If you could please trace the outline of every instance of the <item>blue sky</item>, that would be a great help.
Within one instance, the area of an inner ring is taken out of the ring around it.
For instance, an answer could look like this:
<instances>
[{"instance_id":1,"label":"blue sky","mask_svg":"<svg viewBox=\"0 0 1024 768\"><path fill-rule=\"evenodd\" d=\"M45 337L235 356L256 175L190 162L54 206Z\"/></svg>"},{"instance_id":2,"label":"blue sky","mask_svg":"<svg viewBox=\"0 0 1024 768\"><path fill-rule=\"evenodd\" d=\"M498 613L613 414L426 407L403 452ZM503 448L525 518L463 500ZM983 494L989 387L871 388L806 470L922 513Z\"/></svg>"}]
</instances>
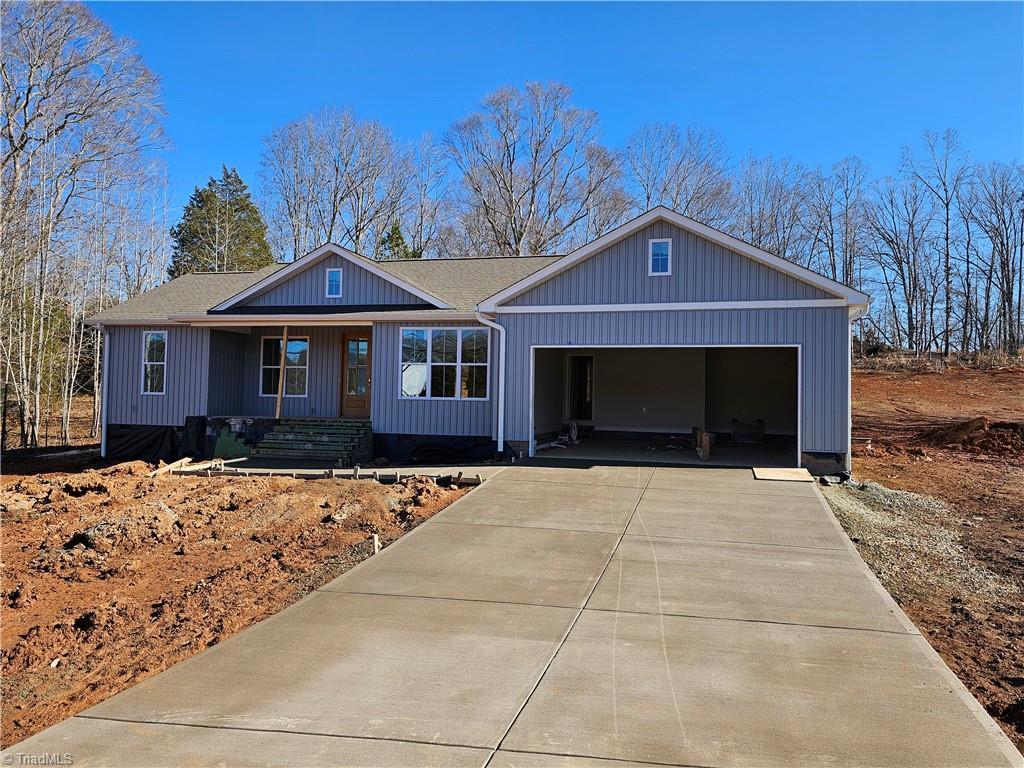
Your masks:
<instances>
[{"instance_id":1,"label":"blue sky","mask_svg":"<svg viewBox=\"0 0 1024 768\"><path fill-rule=\"evenodd\" d=\"M957 128L966 147L979 159L1024 159L1024 3L920 3L477 4L203 3L93 2L89 5L119 34L135 39L147 64L162 78L167 131L174 147L165 154L177 206L224 163L237 166L246 182L255 187L262 139L275 127L325 105L350 106L362 117L378 119L408 141L428 132L440 136L454 120L470 113L484 94L502 85L534 80L560 80L574 88L577 103L600 113L605 143L620 146L635 126L648 122L700 123L721 133L734 157L748 153L788 155L805 164L827 166L844 155L858 154L878 176L894 172L901 145L915 142L925 129Z\"/></svg>"}]
</instances>

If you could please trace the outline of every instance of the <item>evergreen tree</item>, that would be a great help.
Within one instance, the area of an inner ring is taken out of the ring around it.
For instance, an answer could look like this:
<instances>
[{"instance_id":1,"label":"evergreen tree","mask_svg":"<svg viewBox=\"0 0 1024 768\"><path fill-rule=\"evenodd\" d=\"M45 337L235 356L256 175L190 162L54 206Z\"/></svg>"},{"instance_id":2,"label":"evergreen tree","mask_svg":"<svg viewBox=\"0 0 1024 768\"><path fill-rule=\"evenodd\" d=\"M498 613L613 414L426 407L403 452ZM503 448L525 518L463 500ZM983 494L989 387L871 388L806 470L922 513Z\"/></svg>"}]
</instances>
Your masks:
<instances>
[{"instance_id":1,"label":"evergreen tree","mask_svg":"<svg viewBox=\"0 0 1024 768\"><path fill-rule=\"evenodd\" d=\"M236 169L223 166L220 179L211 178L205 187L195 189L185 207L181 221L170 230L173 241L173 251L169 273L172 278L188 273L202 271L222 272L256 270L274 262L267 239L267 227L247 188Z\"/></svg>"},{"instance_id":2,"label":"evergreen tree","mask_svg":"<svg viewBox=\"0 0 1024 768\"><path fill-rule=\"evenodd\" d=\"M396 219L380 242L379 250L382 259L413 259L422 257L422 252L408 246L402 233L400 224Z\"/></svg>"}]
</instances>

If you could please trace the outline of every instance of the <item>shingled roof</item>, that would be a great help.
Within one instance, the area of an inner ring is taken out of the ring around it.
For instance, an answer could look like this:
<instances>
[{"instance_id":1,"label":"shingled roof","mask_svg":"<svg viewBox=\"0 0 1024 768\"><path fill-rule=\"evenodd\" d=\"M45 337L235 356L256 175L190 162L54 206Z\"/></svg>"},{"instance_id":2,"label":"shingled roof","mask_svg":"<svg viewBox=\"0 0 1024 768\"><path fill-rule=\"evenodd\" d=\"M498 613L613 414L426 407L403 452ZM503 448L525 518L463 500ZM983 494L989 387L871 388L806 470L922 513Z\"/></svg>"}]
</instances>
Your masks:
<instances>
[{"instance_id":1,"label":"shingled roof","mask_svg":"<svg viewBox=\"0 0 1024 768\"><path fill-rule=\"evenodd\" d=\"M253 272L193 273L183 275L124 302L106 309L89 318L89 322L95 324L120 323L135 321L145 322L166 321L171 314L203 313L284 267L284 264L273 264Z\"/></svg>"},{"instance_id":2,"label":"shingled roof","mask_svg":"<svg viewBox=\"0 0 1024 768\"><path fill-rule=\"evenodd\" d=\"M459 310L472 310L481 301L557 260L558 256L537 257L490 257L443 259L419 259L380 261L374 262L380 269L432 295ZM173 315L205 313L288 265L279 262L254 272L194 273L179 277L118 305L108 308L88 319L91 324L166 322Z\"/></svg>"},{"instance_id":3,"label":"shingled roof","mask_svg":"<svg viewBox=\"0 0 1024 768\"><path fill-rule=\"evenodd\" d=\"M398 278L416 286L447 303L456 309L467 310L475 308L481 301L557 260L560 256L534 256L530 257L489 257L442 259L416 259L381 261L377 263L379 267Z\"/></svg>"}]
</instances>

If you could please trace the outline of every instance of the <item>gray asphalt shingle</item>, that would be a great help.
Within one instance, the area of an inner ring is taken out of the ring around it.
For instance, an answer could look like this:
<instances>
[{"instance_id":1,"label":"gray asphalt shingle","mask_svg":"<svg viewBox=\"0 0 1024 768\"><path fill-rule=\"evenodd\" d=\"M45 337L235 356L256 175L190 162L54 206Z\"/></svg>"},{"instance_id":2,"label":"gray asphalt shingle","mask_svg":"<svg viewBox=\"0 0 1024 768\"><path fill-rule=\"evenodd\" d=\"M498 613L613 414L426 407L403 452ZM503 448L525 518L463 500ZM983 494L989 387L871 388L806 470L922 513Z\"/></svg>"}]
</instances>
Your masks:
<instances>
[{"instance_id":1,"label":"gray asphalt shingle","mask_svg":"<svg viewBox=\"0 0 1024 768\"><path fill-rule=\"evenodd\" d=\"M471 310L481 301L560 258L556 256L538 257L432 259L371 262L387 273L428 293L460 310ZM193 273L172 280L132 299L107 309L89 318L90 323L145 322L166 321L170 315L205 312L288 265L278 263L253 272L209 273Z\"/></svg>"}]
</instances>

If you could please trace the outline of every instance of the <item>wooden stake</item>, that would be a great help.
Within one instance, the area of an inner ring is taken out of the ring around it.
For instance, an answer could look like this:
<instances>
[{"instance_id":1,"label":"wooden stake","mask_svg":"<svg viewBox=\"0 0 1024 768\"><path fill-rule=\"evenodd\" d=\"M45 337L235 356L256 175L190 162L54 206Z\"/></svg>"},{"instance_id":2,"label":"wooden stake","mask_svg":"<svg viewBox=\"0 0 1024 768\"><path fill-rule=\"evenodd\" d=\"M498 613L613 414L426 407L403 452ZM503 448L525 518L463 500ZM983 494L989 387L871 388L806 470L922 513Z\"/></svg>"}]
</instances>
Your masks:
<instances>
[{"instance_id":1,"label":"wooden stake","mask_svg":"<svg viewBox=\"0 0 1024 768\"><path fill-rule=\"evenodd\" d=\"M283 326L283 335L281 343L279 365L279 379L276 399L275 412L275 419L279 420L281 417L282 403L284 391L286 368L285 364L288 339L288 325Z\"/></svg>"},{"instance_id":2,"label":"wooden stake","mask_svg":"<svg viewBox=\"0 0 1024 768\"><path fill-rule=\"evenodd\" d=\"M377 533L373 533L372 536L373 546L373 550L374 554L378 554L381 548L379 536Z\"/></svg>"}]
</instances>

